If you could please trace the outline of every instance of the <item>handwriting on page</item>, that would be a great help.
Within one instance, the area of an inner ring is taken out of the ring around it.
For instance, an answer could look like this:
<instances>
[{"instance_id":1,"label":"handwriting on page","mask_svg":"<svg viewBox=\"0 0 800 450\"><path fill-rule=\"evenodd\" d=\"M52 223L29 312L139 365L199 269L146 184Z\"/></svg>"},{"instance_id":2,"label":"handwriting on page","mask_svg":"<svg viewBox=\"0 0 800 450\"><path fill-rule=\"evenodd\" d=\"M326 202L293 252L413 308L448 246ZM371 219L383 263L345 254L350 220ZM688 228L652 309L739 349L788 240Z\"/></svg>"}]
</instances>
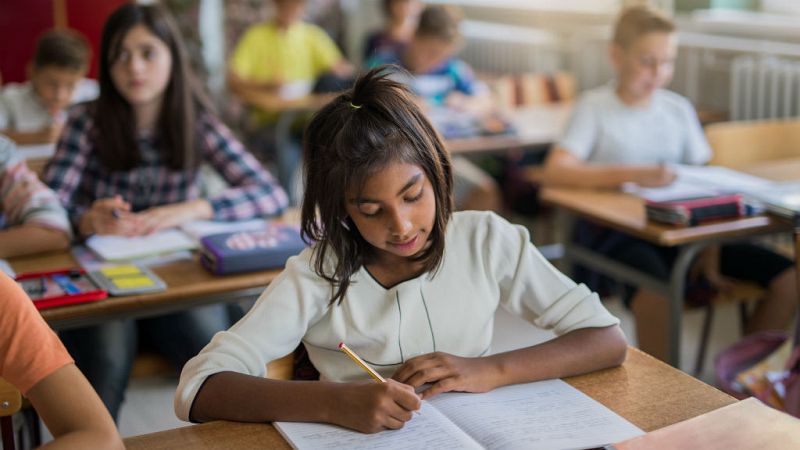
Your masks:
<instances>
[{"instance_id":1,"label":"handwriting on page","mask_svg":"<svg viewBox=\"0 0 800 450\"><path fill-rule=\"evenodd\" d=\"M453 422L487 449L501 448L505 449L556 448L585 448L616 442L622 437L639 435L641 431L602 405L561 380L550 380L541 382L504 387L485 394L448 394L432 399L431 403Z\"/></svg>"},{"instance_id":2,"label":"handwriting on page","mask_svg":"<svg viewBox=\"0 0 800 450\"><path fill-rule=\"evenodd\" d=\"M407 450L425 448L447 449L480 448L479 446L437 411L424 401L420 414L416 415L399 430L390 430L370 435L358 433L331 425L311 423L281 422L274 424L282 434L291 436L290 440L296 448L305 450L339 448L351 450Z\"/></svg>"}]
</instances>

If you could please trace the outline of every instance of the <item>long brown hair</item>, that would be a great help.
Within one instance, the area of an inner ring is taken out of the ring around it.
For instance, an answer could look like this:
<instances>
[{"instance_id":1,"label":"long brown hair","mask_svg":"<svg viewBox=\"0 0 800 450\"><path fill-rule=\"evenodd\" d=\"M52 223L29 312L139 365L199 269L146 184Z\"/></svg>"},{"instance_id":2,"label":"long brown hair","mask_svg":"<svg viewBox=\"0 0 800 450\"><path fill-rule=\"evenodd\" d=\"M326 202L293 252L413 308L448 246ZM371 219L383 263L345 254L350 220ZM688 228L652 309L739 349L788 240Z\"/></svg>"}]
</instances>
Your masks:
<instances>
[{"instance_id":1,"label":"long brown hair","mask_svg":"<svg viewBox=\"0 0 800 450\"><path fill-rule=\"evenodd\" d=\"M389 164L397 162L418 165L431 182L436 200L436 213L434 225L430 235L431 244L418 258L425 263L423 268L433 276L443 257L445 229L453 210L451 162L442 140L412 99L412 94L401 84L390 79L390 71L400 69L384 66L375 68L357 79L353 88L341 94L316 114L307 127L304 138L305 192L302 207L301 225L304 238L315 241L315 273L331 283L332 291L331 304L342 301L349 286L351 276L360 269L373 250L371 245L362 237L355 225L347 216L345 198L348 188L363 186L366 180ZM330 257L335 257L335 264L331 266Z\"/></svg>"},{"instance_id":2,"label":"long brown hair","mask_svg":"<svg viewBox=\"0 0 800 450\"><path fill-rule=\"evenodd\" d=\"M163 98L156 130L157 143L169 167L176 170L199 167L200 155L195 143L196 122L201 112L211 110L210 103L206 98L200 85L190 68L188 54L177 27L167 10L157 4L144 5L130 3L122 6L111 14L105 24L102 33L99 72L100 95L94 106L95 139L97 156L106 167L113 170L129 170L139 165L140 157L136 135L136 123L132 107L116 88L111 77L110 70L120 53L122 41L131 28L141 24L167 45L172 57L172 70Z\"/></svg>"}]
</instances>

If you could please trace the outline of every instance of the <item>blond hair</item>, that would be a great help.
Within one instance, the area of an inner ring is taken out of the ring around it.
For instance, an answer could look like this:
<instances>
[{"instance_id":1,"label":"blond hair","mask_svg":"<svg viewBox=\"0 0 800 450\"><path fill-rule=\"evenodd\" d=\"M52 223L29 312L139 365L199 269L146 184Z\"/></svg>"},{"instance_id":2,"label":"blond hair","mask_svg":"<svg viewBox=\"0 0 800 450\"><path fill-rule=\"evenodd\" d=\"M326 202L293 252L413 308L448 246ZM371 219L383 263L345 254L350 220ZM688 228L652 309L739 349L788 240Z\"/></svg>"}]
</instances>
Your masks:
<instances>
[{"instance_id":1,"label":"blond hair","mask_svg":"<svg viewBox=\"0 0 800 450\"><path fill-rule=\"evenodd\" d=\"M673 33L675 30L675 25L671 18L662 12L647 5L638 5L624 9L618 19L614 28L613 43L621 47L625 48L629 46L638 38L648 33L653 32Z\"/></svg>"}]
</instances>

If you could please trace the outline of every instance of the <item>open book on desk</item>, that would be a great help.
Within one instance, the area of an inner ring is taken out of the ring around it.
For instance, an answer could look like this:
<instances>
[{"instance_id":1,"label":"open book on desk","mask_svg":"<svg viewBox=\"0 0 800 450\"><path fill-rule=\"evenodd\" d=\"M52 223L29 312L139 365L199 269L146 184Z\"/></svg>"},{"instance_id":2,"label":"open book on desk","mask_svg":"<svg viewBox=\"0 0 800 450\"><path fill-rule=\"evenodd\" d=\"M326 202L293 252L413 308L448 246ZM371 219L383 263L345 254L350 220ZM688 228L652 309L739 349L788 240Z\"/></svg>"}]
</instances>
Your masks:
<instances>
[{"instance_id":1,"label":"open book on desk","mask_svg":"<svg viewBox=\"0 0 800 450\"><path fill-rule=\"evenodd\" d=\"M95 235L86 240L86 246L105 261L128 261L153 256L188 250L197 249L197 243L181 230L175 229L168 229L147 235L132 237L104 235L104 236Z\"/></svg>"},{"instance_id":2,"label":"open book on desk","mask_svg":"<svg viewBox=\"0 0 800 450\"><path fill-rule=\"evenodd\" d=\"M539 382L502 387L487 393L445 393L423 402L420 414L415 415L402 429L385 431L375 434L364 434L328 424L285 422L275 422L275 426L293 447L301 450L314 449L346 448L352 450L384 448L396 450L428 448L507 449L560 449L596 447L642 435L642 431L601 404L561 380L548 380Z\"/></svg>"},{"instance_id":3,"label":"open book on desk","mask_svg":"<svg viewBox=\"0 0 800 450\"><path fill-rule=\"evenodd\" d=\"M130 261L155 256L195 249L199 248L199 240L203 237L208 235L234 231L246 231L263 230L267 228L268 222L264 219L255 219L240 221L212 221L200 220L185 223L178 228L168 229L147 235L134 237L116 236L92 236L86 242L86 246L105 261Z\"/></svg>"}]
</instances>

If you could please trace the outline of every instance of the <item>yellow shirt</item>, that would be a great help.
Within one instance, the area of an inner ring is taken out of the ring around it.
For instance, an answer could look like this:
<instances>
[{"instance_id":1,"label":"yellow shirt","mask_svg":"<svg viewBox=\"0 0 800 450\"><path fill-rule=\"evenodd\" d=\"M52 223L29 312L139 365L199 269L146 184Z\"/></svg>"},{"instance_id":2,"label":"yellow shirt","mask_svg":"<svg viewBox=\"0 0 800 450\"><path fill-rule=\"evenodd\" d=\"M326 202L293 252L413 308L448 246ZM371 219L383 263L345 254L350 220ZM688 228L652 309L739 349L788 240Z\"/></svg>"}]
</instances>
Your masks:
<instances>
[{"instance_id":1,"label":"yellow shirt","mask_svg":"<svg viewBox=\"0 0 800 450\"><path fill-rule=\"evenodd\" d=\"M278 82L283 83L301 81L313 82L319 76L332 68L334 64L343 57L333 41L321 28L311 24L300 22L293 24L284 32L278 29L273 22L256 25L248 29L237 45L231 61L231 70L244 80L259 82Z\"/></svg>"}]
</instances>

